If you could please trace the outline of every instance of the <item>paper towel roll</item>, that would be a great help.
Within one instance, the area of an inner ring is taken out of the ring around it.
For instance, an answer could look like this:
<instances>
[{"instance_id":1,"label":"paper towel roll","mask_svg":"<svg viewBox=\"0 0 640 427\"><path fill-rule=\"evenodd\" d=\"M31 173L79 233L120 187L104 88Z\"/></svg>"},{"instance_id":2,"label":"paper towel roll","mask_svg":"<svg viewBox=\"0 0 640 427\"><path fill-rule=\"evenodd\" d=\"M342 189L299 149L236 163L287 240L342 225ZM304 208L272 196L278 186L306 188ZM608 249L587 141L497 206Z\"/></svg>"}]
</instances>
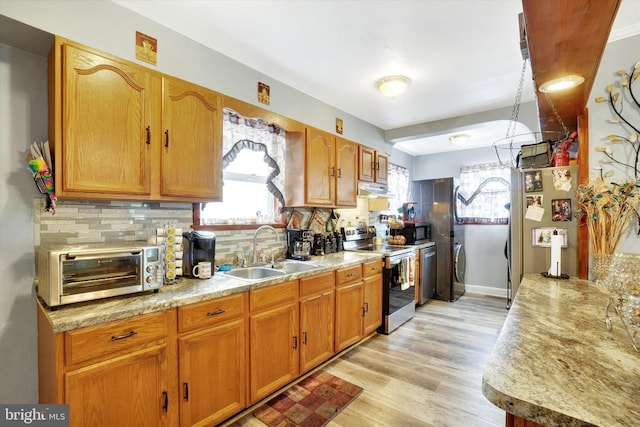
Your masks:
<instances>
[{"instance_id":1,"label":"paper towel roll","mask_svg":"<svg viewBox=\"0 0 640 427\"><path fill-rule=\"evenodd\" d=\"M551 244L550 267L548 274L551 276L559 277L561 274L561 250L563 241L563 237L557 234L557 231L554 231L554 235L551 236Z\"/></svg>"}]
</instances>

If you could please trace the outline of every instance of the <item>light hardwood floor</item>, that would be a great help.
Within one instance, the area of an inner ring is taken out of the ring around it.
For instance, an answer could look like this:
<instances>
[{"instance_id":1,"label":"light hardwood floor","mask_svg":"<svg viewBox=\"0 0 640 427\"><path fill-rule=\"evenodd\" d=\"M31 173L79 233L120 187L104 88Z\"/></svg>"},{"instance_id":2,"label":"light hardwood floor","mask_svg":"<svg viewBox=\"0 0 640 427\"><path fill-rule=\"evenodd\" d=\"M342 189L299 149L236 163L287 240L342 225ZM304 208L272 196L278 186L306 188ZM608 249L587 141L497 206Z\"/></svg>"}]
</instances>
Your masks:
<instances>
[{"instance_id":1,"label":"light hardwood floor","mask_svg":"<svg viewBox=\"0 0 640 427\"><path fill-rule=\"evenodd\" d=\"M505 413L487 400L481 392L482 372L491 353L507 313L506 300L466 294L455 302L432 301L418 308L415 317L388 336L377 335L325 366L325 371L364 387L363 393L329 423L328 427L416 426L487 427L505 426ZM249 414L232 424L233 427L265 427L262 423Z\"/></svg>"}]
</instances>

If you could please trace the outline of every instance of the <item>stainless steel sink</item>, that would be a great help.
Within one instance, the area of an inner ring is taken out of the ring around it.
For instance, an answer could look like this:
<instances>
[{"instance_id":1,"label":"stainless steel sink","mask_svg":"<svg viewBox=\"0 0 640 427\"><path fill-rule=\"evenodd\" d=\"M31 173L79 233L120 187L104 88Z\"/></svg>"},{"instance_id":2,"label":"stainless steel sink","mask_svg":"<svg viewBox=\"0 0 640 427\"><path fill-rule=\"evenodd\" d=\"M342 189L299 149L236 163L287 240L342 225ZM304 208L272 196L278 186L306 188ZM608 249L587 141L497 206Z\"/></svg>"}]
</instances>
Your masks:
<instances>
[{"instance_id":1,"label":"stainless steel sink","mask_svg":"<svg viewBox=\"0 0 640 427\"><path fill-rule=\"evenodd\" d=\"M319 267L315 264L310 263L303 261L290 260L286 260L279 264L276 264L276 268L286 271L288 273L295 273L308 271Z\"/></svg>"},{"instance_id":2,"label":"stainless steel sink","mask_svg":"<svg viewBox=\"0 0 640 427\"><path fill-rule=\"evenodd\" d=\"M246 267L248 268L243 268L231 270L223 273L223 274L234 277L242 279L251 280L258 280L265 279L282 276L287 274L287 272L270 268L264 267Z\"/></svg>"}]
</instances>

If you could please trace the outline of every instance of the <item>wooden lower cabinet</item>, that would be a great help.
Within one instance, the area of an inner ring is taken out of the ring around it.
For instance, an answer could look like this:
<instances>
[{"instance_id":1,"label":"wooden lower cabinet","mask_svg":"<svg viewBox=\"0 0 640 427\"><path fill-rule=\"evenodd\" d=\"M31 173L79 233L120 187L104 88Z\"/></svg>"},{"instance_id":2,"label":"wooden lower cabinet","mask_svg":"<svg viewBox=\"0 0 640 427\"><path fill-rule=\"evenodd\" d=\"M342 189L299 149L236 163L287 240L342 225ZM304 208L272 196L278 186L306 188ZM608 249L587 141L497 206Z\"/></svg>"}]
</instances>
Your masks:
<instances>
[{"instance_id":1,"label":"wooden lower cabinet","mask_svg":"<svg viewBox=\"0 0 640 427\"><path fill-rule=\"evenodd\" d=\"M254 403L297 378L299 371L299 350L297 292L298 280L250 291L249 339L250 343L250 404Z\"/></svg>"},{"instance_id":2,"label":"wooden lower cabinet","mask_svg":"<svg viewBox=\"0 0 640 427\"><path fill-rule=\"evenodd\" d=\"M383 287L382 276L383 262L381 258L377 260L368 262L363 264L363 294L364 302L363 335L367 336L375 332L382 323L382 297Z\"/></svg>"},{"instance_id":3,"label":"wooden lower cabinet","mask_svg":"<svg viewBox=\"0 0 640 427\"><path fill-rule=\"evenodd\" d=\"M316 276L300 279L300 334L301 338L300 355L300 373L306 372L333 356L334 352L334 307L335 303L334 288L334 273L330 272Z\"/></svg>"},{"instance_id":4,"label":"wooden lower cabinet","mask_svg":"<svg viewBox=\"0 0 640 427\"><path fill-rule=\"evenodd\" d=\"M176 426L178 422L177 373L177 361L175 335L176 311L171 310L143 315L60 333L54 333L42 306L38 304L39 403L70 404L70 426Z\"/></svg>"},{"instance_id":5,"label":"wooden lower cabinet","mask_svg":"<svg viewBox=\"0 0 640 427\"><path fill-rule=\"evenodd\" d=\"M159 346L85 367L65 373L66 388L65 401L70 404L70 425L79 427L90 426L146 426L151 427L168 425L166 416L169 404L176 405L175 401L169 402L167 391L168 384L166 360L167 360L166 346Z\"/></svg>"},{"instance_id":6,"label":"wooden lower cabinet","mask_svg":"<svg viewBox=\"0 0 640 427\"><path fill-rule=\"evenodd\" d=\"M216 425L276 391L376 330L381 323L382 264L380 260L203 302L55 334L45 309L38 303L39 403L70 404L70 426L205 426Z\"/></svg>"},{"instance_id":7,"label":"wooden lower cabinet","mask_svg":"<svg viewBox=\"0 0 640 427\"><path fill-rule=\"evenodd\" d=\"M247 405L246 323L244 313L245 293L179 308L179 329L195 329L178 337L180 397L180 426L209 426L215 424L244 409Z\"/></svg>"}]
</instances>

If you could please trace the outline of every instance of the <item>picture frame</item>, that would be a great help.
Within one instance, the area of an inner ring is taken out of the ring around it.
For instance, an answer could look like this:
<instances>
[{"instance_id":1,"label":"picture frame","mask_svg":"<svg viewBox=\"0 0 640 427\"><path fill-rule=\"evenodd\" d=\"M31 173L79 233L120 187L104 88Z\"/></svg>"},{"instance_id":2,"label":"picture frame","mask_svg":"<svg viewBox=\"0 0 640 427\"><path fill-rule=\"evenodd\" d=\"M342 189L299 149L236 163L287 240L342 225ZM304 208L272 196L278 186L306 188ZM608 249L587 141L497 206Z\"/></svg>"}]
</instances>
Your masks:
<instances>
[{"instance_id":1,"label":"picture frame","mask_svg":"<svg viewBox=\"0 0 640 427\"><path fill-rule=\"evenodd\" d=\"M552 221L572 221L571 199L552 199L552 207L551 211L552 217Z\"/></svg>"},{"instance_id":2,"label":"picture frame","mask_svg":"<svg viewBox=\"0 0 640 427\"><path fill-rule=\"evenodd\" d=\"M568 248L568 229L564 227L539 227L535 228L532 228L532 247L551 247L551 237L556 230L563 238L562 248Z\"/></svg>"},{"instance_id":3,"label":"picture frame","mask_svg":"<svg viewBox=\"0 0 640 427\"><path fill-rule=\"evenodd\" d=\"M538 195L532 196L534 195L530 196L526 196L526 207L535 206L541 208L543 208L543 199L544 199L543 195Z\"/></svg>"},{"instance_id":4,"label":"picture frame","mask_svg":"<svg viewBox=\"0 0 640 427\"><path fill-rule=\"evenodd\" d=\"M543 191L542 174L542 170L535 170L529 171L524 172L525 192L536 192Z\"/></svg>"}]
</instances>

